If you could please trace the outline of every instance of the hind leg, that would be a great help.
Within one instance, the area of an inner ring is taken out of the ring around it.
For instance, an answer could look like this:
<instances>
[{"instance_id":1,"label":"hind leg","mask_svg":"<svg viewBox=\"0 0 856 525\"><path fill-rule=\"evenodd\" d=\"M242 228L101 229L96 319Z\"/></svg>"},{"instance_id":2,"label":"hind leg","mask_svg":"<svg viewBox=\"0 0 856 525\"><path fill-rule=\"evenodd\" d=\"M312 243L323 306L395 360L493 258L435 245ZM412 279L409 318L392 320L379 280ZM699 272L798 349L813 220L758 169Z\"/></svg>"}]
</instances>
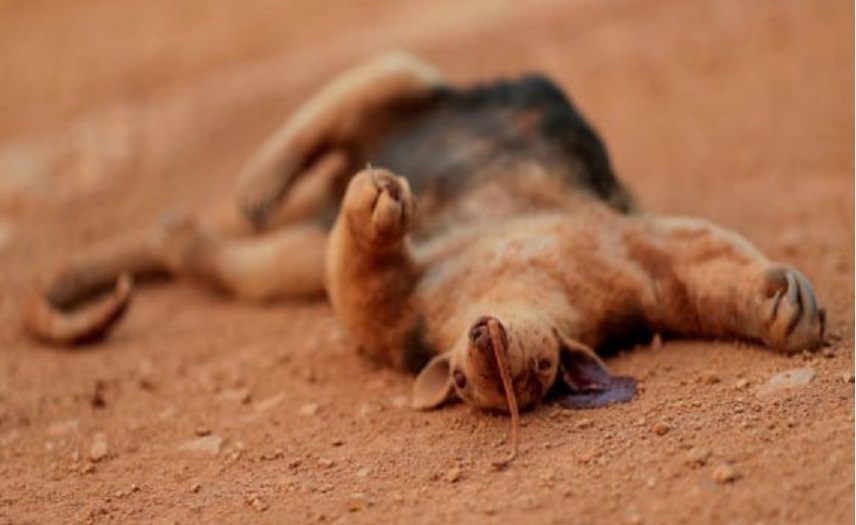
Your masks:
<instances>
[{"instance_id":1,"label":"hind leg","mask_svg":"<svg viewBox=\"0 0 856 525\"><path fill-rule=\"evenodd\" d=\"M628 236L629 253L652 275L655 290L660 299L661 323L666 330L680 335L718 338L736 337L760 342L774 349L788 353L818 347L824 339L825 311L818 305L812 286L803 274L793 268L772 263L742 237L705 222L682 219L654 219L642 236Z\"/></svg>"},{"instance_id":2,"label":"hind leg","mask_svg":"<svg viewBox=\"0 0 856 525\"><path fill-rule=\"evenodd\" d=\"M241 212L256 229L265 229L288 221L289 213L280 213L279 209L290 204L285 198L295 183L310 171L321 171L330 180L314 191L317 196L331 197L336 181L352 174L355 166L362 162L366 148L409 110L417 109L441 83L440 75L431 67L405 54L392 53L379 57L341 75L303 106L263 145L244 167L240 176L238 204Z\"/></svg>"},{"instance_id":3,"label":"hind leg","mask_svg":"<svg viewBox=\"0 0 856 525\"><path fill-rule=\"evenodd\" d=\"M164 262L175 274L191 278L217 288L242 299L261 301L290 297L303 297L323 294L323 263L326 235L322 228L314 225L299 225L253 237L230 238L206 229L189 216L171 217L163 223L158 236L157 251Z\"/></svg>"}]
</instances>

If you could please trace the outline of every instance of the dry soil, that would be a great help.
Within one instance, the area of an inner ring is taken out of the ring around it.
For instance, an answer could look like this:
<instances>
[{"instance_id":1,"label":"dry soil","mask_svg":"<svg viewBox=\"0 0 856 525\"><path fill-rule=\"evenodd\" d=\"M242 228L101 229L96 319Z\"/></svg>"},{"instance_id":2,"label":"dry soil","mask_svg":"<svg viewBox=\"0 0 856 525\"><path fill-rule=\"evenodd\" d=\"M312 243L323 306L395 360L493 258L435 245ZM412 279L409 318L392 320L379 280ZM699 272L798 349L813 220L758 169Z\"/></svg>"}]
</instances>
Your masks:
<instances>
[{"instance_id":1,"label":"dry soil","mask_svg":"<svg viewBox=\"0 0 856 525\"><path fill-rule=\"evenodd\" d=\"M854 518L854 108L853 3L842 1L535 0L523 2L265 0L13 1L0 3L0 348L0 523L144 523L597 523L850 524ZM152 223L162 210L181 206L210 215L229 216L236 169L297 105L337 71L389 48L405 48L435 63L459 84L529 71L547 72L563 85L606 139L619 173L649 211L704 217L740 231L775 259L797 266L811 278L829 313L829 344L819 353L786 357L742 343L670 341L629 351L609 361L614 371L641 379L642 395L630 404L584 412L543 406L523 416L521 457L504 471L490 468L506 452L507 419L457 406L426 414L407 409L411 377L363 362L323 301L262 306L237 303L182 282L143 290L128 317L106 344L73 351L50 348L26 338L20 330L20 303L31 285L68 256Z\"/></svg>"}]
</instances>

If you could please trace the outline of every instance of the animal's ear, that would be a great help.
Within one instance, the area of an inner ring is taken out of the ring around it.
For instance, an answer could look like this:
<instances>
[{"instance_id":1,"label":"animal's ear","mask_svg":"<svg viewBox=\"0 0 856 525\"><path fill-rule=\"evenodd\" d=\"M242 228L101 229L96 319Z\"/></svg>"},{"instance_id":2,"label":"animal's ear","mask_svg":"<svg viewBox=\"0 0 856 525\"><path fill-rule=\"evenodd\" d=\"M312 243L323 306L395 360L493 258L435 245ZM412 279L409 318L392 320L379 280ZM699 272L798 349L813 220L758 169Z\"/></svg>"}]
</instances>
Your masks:
<instances>
[{"instance_id":1,"label":"animal's ear","mask_svg":"<svg viewBox=\"0 0 856 525\"><path fill-rule=\"evenodd\" d=\"M434 357L417 376L414 386L412 402L413 408L421 410L433 409L452 399L455 395L450 370L450 355L446 353Z\"/></svg>"},{"instance_id":2,"label":"animal's ear","mask_svg":"<svg viewBox=\"0 0 856 525\"><path fill-rule=\"evenodd\" d=\"M611 404L627 402L633 399L637 394L636 380L632 378L611 376L603 363L591 349L577 342L560 337L560 365L554 393L559 404L567 408L593 408Z\"/></svg>"}]
</instances>

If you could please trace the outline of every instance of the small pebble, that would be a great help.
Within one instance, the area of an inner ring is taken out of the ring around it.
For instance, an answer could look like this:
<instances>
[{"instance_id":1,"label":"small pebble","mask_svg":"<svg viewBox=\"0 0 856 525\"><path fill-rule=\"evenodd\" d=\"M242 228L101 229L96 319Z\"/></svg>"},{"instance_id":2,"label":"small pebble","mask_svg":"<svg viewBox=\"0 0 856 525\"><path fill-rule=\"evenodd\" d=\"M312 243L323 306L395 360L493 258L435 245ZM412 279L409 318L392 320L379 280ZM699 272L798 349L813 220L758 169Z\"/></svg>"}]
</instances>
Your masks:
<instances>
[{"instance_id":1,"label":"small pebble","mask_svg":"<svg viewBox=\"0 0 856 525\"><path fill-rule=\"evenodd\" d=\"M351 493L348 497L345 503L346 509L350 512L356 512L364 510L371 506L371 503L367 497L364 493Z\"/></svg>"},{"instance_id":2,"label":"small pebble","mask_svg":"<svg viewBox=\"0 0 856 525\"><path fill-rule=\"evenodd\" d=\"M241 404L246 404L250 403L252 399L252 395L250 390L246 388L239 388L235 389L230 389L222 391L217 397L218 400L228 402L237 402Z\"/></svg>"},{"instance_id":3,"label":"small pebble","mask_svg":"<svg viewBox=\"0 0 856 525\"><path fill-rule=\"evenodd\" d=\"M90 448L89 459L93 462L99 462L108 456L109 450L105 434L97 434Z\"/></svg>"},{"instance_id":4,"label":"small pebble","mask_svg":"<svg viewBox=\"0 0 856 525\"><path fill-rule=\"evenodd\" d=\"M772 376L760 389L760 394L769 394L780 390L793 388L803 386L809 383L815 377L815 369L808 367L788 370Z\"/></svg>"},{"instance_id":5,"label":"small pebble","mask_svg":"<svg viewBox=\"0 0 856 525\"><path fill-rule=\"evenodd\" d=\"M705 374L702 378L703 383L708 385L712 385L720 383L720 379L716 374L712 373L707 373L709 374Z\"/></svg>"},{"instance_id":6,"label":"small pebble","mask_svg":"<svg viewBox=\"0 0 856 525\"><path fill-rule=\"evenodd\" d=\"M251 495L247 500L247 505L260 512L265 512L268 508L268 506L260 496L256 495Z\"/></svg>"},{"instance_id":7,"label":"small pebble","mask_svg":"<svg viewBox=\"0 0 856 525\"><path fill-rule=\"evenodd\" d=\"M319 405L316 403L308 403L301 406L298 411L298 414L302 416L313 416L317 414L319 410Z\"/></svg>"},{"instance_id":8,"label":"small pebble","mask_svg":"<svg viewBox=\"0 0 856 525\"><path fill-rule=\"evenodd\" d=\"M197 426L195 430L195 434L200 437L209 435L211 432L210 428L207 427L203 425L199 425L201 426Z\"/></svg>"},{"instance_id":9,"label":"small pebble","mask_svg":"<svg viewBox=\"0 0 856 525\"><path fill-rule=\"evenodd\" d=\"M209 434L183 443L179 448L182 450L198 453L203 453L213 455L217 455L220 451L224 441L222 437L213 434Z\"/></svg>"},{"instance_id":10,"label":"small pebble","mask_svg":"<svg viewBox=\"0 0 856 525\"><path fill-rule=\"evenodd\" d=\"M190 492L193 493L198 493L201 489L201 485L198 483L191 485Z\"/></svg>"},{"instance_id":11,"label":"small pebble","mask_svg":"<svg viewBox=\"0 0 856 525\"><path fill-rule=\"evenodd\" d=\"M280 393L255 403L255 407L257 414L274 408L282 402L286 397L284 393Z\"/></svg>"},{"instance_id":12,"label":"small pebble","mask_svg":"<svg viewBox=\"0 0 856 525\"><path fill-rule=\"evenodd\" d=\"M701 448L694 447L688 451L687 456L687 464L692 467L699 467L704 466L707 462L711 454L709 450Z\"/></svg>"},{"instance_id":13,"label":"small pebble","mask_svg":"<svg viewBox=\"0 0 856 525\"><path fill-rule=\"evenodd\" d=\"M452 467L446 472L445 477L446 481L450 483L455 483L461 480L462 476L462 472L460 468L456 467Z\"/></svg>"},{"instance_id":14,"label":"small pebble","mask_svg":"<svg viewBox=\"0 0 856 525\"><path fill-rule=\"evenodd\" d=\"M747 388L750 384L750 383L747 379L743 378L740 378L735 384L735 389L742 390Z\"/></svg>"},{"instance_id":15,"label":"small pebble","mask_svg":"<svg viewBox=\"0 0 856 525\"><path fill-rule=\"evenodd\" d=\"M667 434L672 428L668 423L662 421L656 423L653 427L654 433L660 436Z\"/></svg>"},{"instance_id":16,"label":"small pebble","mask_svg":"<svg viewBox=\"0 0 856 525\"><path fill-rule=\"evenodd\" d=\"M739 479L740 475L734 467L728 463L722 463L713 470L713 479L717 482L721 484L731 483Z\"/></svg>"},{"instance_id":17,"label":"small pebble","mask_svg":"<svg viewBox=\"0 0 856 525\"><path fill-rule=\"evenodd\" d=\"M335 464L334 460L329 458L319 458L317 462L318 466L322 468L330 468L334 466Z\"/></svg>"}]
</instances>

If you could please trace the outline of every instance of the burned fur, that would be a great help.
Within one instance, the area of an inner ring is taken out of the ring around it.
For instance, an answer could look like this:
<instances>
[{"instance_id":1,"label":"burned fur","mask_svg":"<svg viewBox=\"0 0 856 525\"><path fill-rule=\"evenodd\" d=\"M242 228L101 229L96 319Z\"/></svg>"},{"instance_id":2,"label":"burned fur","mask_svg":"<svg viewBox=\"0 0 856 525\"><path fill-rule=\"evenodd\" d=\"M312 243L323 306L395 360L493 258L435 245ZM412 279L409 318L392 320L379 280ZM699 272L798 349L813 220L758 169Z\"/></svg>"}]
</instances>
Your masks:
<instances>
[{"instance_id":1,"label":"burned fur","mask_svg":"<svg viewBox=\"0 0 856 525\"><path fill-rule=\"evenodd\" d=\"M747 339L787 353L818 346L823 340L824 316L807 279L798 271L771 262L741 237L705 222L640 214L612 169L604 143L558 87L542 76L529 76L466 88L450 87L434 69L410 57L398 54L375 59L342 75L301 108L247 164L239 180L238 209L254 234L243 238L210 229L194 220L170 221L126 250L108 254L79 271L87 290L37 295L27 325L47 341L74 342L82 335L103 335L117 318L104 308L123 312L130 294L118 295L112 304L69 312L59 311L95 289L109 289L122 272L138 275L155 270L199 280L243 298L266 299L326 292L338 317L355 342L375 359L417 373L413 406L431 408L457 398L490 410L511 410L511 398L523 408L534 406L550 393L567 406L587 406L627 400L633 395L632 380L611 376L598 356L661 334L667 336ZM479 331L486 318L493 320L504 354L492 358ZM78 317L62 332L55 328L71 315ZM507 372L511 393L501 376Z\"/></svg>"}]
</instances>

